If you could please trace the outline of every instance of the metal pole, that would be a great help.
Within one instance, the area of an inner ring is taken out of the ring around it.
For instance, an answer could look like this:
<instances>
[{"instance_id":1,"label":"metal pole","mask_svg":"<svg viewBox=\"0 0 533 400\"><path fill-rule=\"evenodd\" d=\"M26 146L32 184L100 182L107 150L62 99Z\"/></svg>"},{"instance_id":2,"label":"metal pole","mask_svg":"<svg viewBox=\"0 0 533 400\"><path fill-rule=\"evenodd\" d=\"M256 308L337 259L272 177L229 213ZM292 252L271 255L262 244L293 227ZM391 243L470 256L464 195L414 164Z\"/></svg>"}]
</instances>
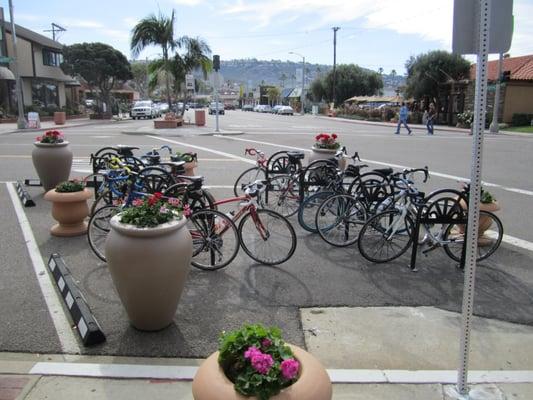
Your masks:
<instances>
[{"instance_id":1,"label":"metal pole","mask_svg":"<svg viewBox=\"0 0 533 400\"><path fill-rule=\"evenodd\" d=\"M496 85L494 100L492 120L489 130L492 133L498 133L499 131L498 117L499 113L500 95L501 79L502 71L503 57L503 53L499 53L498 73Z\"/></svg>"},{"instance_id":2,"label":"metal pole","mask_svg":"<svg viewBox=\"0 0 533 400\"><path fill-rule=\"evenodd\" d=\"M216 127L215 132L219 133L219 101L218 84L219 78L218 71L216 71L215 74L215 96L216 108L215 106L216 114Z\"/></svg>"},{"instance_id":3,"label":"metal pole","mask_svg":"<svg viewBox=\"0 0 533 400\"><path fill-rule=\"evenodd\" d=\"M301 102L301 115L303 115L305 114L304 107L304 95L305 77L305 57L303 57L303 61L302 78L302 83Z\"/></svg>"},{"instance_id":4,"label":"metal pole","mask_svg":"<svg viewBox=\"0 0 533 400\"><path fill-rule=\"evenodd\" d=\"M16 32L15 28L13 8L12 0L9 0L9 4L11 25L11 33L13 45L13 56L14 54L13 66L16 83L17 100L18 112L17 127L20 129L24 129L28 126L24 116L24 108L22 86L21 80L19 72L18 62L17 47Z\"/></svg>"},{"instance_id":5,"label":"metal pole","mask_svg":"<svg viewBox=\"0 0 533 400\"><path fill-rule=\"evenodd\" d=\"M333 80L332 97L333 105L335 105L336 87L336 39L337 31L341 28L337 27L333 27L334 35L334 40L333 45L334 49L333 70Z\"/></svg>"},{"instance_id":6,"label":"metal pole","mask_svg":"<svg viewBox=\"0 0 533 400\"><path fill-rule=\"evenodd\" d=\"M479 28L479 44L476 69L474 124L470 190L468 209L468 220L466 240L465 275L462 310L462 324L460 344L460 364L458 374L458 390L461 395L465 395L469 392L467 387L471 324L473 309L477 248L479 217L479 206L481 194L481 187L483 139L485 120L487 85L487 62L489 45L490 15L491 0L478 0L480 9Z\"/></svg>"}]
</instances>

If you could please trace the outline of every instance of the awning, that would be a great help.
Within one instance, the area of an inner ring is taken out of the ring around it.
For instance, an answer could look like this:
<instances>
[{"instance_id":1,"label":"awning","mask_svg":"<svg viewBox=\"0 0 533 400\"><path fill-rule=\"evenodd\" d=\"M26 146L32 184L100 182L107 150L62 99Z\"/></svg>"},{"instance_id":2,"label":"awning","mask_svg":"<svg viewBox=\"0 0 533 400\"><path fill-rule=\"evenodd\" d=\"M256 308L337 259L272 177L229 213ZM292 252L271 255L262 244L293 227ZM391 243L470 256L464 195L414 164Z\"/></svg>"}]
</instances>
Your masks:
<instances>
[{"instance_id":1,"label":"awning","mask_svg":"<svg viewBox=\"0 0 533 400\"><path fill-rule=\"evenodd\" d=\"M0 66L0 80L15 80L15 77L11 70L4 66Z\"/></svg>"}]
</instances>

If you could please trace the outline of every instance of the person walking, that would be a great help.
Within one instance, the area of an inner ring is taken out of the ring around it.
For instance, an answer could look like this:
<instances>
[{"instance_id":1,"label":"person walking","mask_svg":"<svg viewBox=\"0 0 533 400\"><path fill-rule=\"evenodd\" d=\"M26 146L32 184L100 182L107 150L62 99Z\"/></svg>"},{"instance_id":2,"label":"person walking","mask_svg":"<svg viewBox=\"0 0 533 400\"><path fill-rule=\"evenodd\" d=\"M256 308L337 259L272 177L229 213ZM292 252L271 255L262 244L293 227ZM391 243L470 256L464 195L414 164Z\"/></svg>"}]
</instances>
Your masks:
<instances>
[{"instance_id":1,"label":"person walking","mask_svg":"<svg viewBox=\"0 0 533 400\"><path fill-rule=\"evenodd\" d=\"M430 103L428 113L427 123L426 126L428 131L427 134L429 135L433 135L434 133L434 121L436 117L436 111L434 103Z\"/></svg>"},{"instance_id":2,"label":"person walking","mask_svg":"<svg viewBox=\"0 0 533 400\"><path fill-rule=\"evenodd\" d=\"M397 127L395 134L400 134L400 129L402 124L402 122L408 131L408 134L411 135L412 131L408 125L407 124L408 113L409 113L408 109L404 102L403 103L402 101L401 106L399 113L399 119Z\"/></svg>"}]
</instances>

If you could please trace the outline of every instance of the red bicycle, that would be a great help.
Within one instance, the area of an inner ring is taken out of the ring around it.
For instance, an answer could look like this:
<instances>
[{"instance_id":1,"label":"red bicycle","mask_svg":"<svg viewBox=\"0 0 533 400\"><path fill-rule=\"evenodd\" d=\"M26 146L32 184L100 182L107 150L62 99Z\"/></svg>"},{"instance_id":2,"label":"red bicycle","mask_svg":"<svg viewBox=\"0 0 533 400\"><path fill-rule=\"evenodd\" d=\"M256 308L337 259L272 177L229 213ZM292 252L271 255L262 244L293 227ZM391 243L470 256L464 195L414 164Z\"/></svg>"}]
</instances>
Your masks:
<instances>
[{"instance_id":1,"label":"red bicycle","mask_svg":"<svg viewBox=\"0 0 533 400\"><path fill-rule=\"evenodd\" d=\"M285 262L290 259L296 249L297 241L295 232L290 222L280 214L271 210L259 208L258 203L266 187L266 182L258 180L246 186L245 195L221 200L214 203L215 206L232 203L238 203L238 207L227 215L212 209L204 209L193 212L188 221L189 230L193 239L193 256L192 265L198 268L206 270L215 270L227 266L236 256L240 246L254 261L268 265L277 265Z\"/></svg>"}]
</instances>

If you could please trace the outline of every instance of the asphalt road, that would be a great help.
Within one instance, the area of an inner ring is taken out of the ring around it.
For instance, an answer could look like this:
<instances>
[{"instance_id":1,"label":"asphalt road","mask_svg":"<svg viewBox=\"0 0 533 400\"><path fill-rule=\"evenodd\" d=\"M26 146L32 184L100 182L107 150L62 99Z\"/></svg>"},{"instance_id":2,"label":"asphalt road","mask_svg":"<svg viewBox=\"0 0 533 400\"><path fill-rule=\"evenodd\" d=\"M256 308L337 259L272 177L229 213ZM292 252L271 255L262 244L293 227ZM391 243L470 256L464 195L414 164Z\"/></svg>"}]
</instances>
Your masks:
<instances>
[{"instance_id":1,"label":"asphalt road","mask_svg":"<svg viewBox=\"0 0 533 400\"><path fill-rule=\"evenodd\" d=\"M215 349L218 332L239 326L244 322L260 322L281 326L289 342L304 344L299 308L314 306L364 306L429 305L460 312L463 274L440 249L419 258L419 273L412 273L406 268L408 255L386 265L374 265L363 259L355 248L333 249L316 236L305 233L292 218L298 237L298 247L293 258L279 267L267 267L254 264L242 251L231 265L217 272L191 271L175 320L175 325L156 333L141 333L130 327L105 265L93 256L84 237L64 239L50 236L48 230L53 223L49 204L42 200L42 188L28 188L38 206L24 209L44 262L53 251L62 255L106 334L108 341L98 347L80 349L85 354L204 357ZM463 133L437 131L435 136L427 137L422 130L415 130L413 136L393 135L394 127L355 124L306 116L280 116L234 111L220 117L221 129L245 131L241 136L169 136L125 135L120 132L151 123L147 121L125 121L111 124L64 129L75 156L72 176L87 175L89 154L106 145L124 144L137 145L143 152L166 143L179 151L190 150L198 152L200 160L198 173L203 175L217 197L229 196L235 179L250 164L243 161L245 147L257 147L270 154L279 149L294 148L309 149L318 132L336 132L349 152L357 151L372 167L384 164L418 167L427 165L435 174L423 189L428 192L437 188L458 188L456 177L468 177L470 173L471 138ZM533 325L533 274L530 269L533 252L526 247L533 242L531 228L532 166L533 137L486 135L483 179L494 186L489 188L503 206L499 213L507 234L522 241L522 247L504 243L496 254L478 267L475 314L483 316ZM59 352L61 347L43 300L5 182L0 187L2 230L0 234L1 253L0 286L0 351ZM32 142L36 133L15 133L0 136L0 182L35 177L31 161ZM208 124L213 125L214 116L208 116Z\"/></svg>"}]
</instances>

